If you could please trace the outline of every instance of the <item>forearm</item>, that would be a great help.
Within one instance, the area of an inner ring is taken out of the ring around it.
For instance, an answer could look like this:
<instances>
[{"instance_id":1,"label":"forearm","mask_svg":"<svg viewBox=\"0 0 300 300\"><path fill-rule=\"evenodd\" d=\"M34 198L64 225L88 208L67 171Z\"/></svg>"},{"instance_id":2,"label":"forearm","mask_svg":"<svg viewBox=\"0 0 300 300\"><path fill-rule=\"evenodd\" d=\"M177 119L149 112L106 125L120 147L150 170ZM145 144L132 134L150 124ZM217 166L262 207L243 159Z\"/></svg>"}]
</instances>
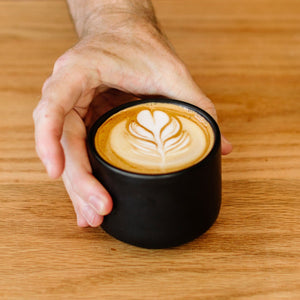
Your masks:
<instances>
[{"instance_id":1,"label":"forearm","mask_svg":"<svg viewBox=\"0 0 300 300\"><path fill-rule=\"evenodd\" d=\"M113 31L121 29L124 25L128 25L131 20L137 21L138 20L145 24L149 24L158 29L158 26L151 0L67 0L69 7L77 32L80 38L89 34Z\"/></svg>"}]
</instances>

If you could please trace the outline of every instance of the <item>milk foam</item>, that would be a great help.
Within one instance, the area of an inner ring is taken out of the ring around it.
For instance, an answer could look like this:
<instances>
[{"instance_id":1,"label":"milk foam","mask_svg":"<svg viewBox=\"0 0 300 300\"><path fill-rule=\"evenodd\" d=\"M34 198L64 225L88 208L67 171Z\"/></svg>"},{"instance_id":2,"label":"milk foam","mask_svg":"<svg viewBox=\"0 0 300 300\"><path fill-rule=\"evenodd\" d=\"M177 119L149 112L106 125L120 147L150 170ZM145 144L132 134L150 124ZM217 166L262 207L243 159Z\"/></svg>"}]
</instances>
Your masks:
<instances>
[{"instance_id":1,"label":"milk foam","mask_svg":"<svg viewBox=\"0 0 300 300\"><path fill-rule=\"evenodd\" d=\"M161 103L149 103L130 107L112 116L100 126L95 137L95 145L100 156L113 165L122 169L138 173L153 174L161 174L180 170L192 165L203 159L207 155L211 148L214 141L212 129L205 119L195 112L173 104Z\"/></svg>"},{"instance_id":2,"label":"milk foam","mask_svg":"<svg viewBox=\"0 0 300 300\"><path fill-rule=\"evenodd\" d=\"M155 110L152 112L149 110L143 110L138 113L136 120L129 122L127 130L128 130L130 142L134 148L135 153L140 153L146 156L153 156L161 158L161 163L164 164L166 160L166 157L172 153L176 154L180 151L186 151L190 142L190 136L187 132L183 130L181 122L178 118L170 116L166 113L160 110Z\"/></svg>"}]
</instances>

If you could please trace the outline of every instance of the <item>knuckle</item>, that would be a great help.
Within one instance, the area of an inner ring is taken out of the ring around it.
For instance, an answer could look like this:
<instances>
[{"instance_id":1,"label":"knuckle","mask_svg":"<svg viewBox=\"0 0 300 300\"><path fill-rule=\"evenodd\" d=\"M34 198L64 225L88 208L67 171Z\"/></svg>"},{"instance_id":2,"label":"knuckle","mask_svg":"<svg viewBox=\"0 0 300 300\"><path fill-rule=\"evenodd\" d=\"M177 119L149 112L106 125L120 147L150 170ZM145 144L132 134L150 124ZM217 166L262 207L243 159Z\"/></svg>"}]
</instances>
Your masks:
<instances>
[{"instance_id":1,"label":"knuckle","mask_svg":"<svg viewBox=\"0 0 300 300\"><path fill-rule=\"evenodd\" d=\"M33 117L34 122L36 122L38 113L37 109L38 111L38 106L33 110L32 115L32 119Z\"/></svg>"},{"instance_id":2,"label":"knuckle","mask_svg":"<svg viewBox=\"0 0 300 300\"><path fill-rule=\"evenodd\" d=\"M36 124L41 114L42 108L43 106L41 100L36 107L35 107L33 111L32 116L33 119L35 124Z\"/></svg>"},{"instance_id":3,"label":"knuckle","mask_svg":"<svg viewBox=\"0 0 300 300\"><path fill-rule=\"evenodd\" d=\"M80 50L75 47L73 47L68 50L55 61L53 71L55 72L67 67L72 66L75 64L73 63L80 61L83 57L83 56Z\"/></svg>"},{"instance_id":4,"label":"knuckle","mask_svg":"<svg viewBox=\"0 0 300 300\"><path fill-rule=\"evenodd\" d=\"M72 59L73 61L73 56L70 50L69 50L61 56L55 61L53 71L54 73L71 64Z\"/></svg>"},{"instance_id":5,"label":"knuckle","mask_svg":"<svg viewBox=\"0 0 300 300\"><path fill-rule=\"evenodd\" d=\"M43 100L40 100L38 104L34 109L32 115L35 125L38 125L36 124L41 117L42 115L43 117L43 115L47 109L47 103L48 105L47 101L46 101L42 99Z\"/></svg>"},{"instance_id":6,"label":"knuckle","mask_svg":"<svg viewBox=\"0 0 300 300\"><path fill-rule=\"evenodd\" d=\"M52 78L54 82L55 81L60 79L64 80L68 78L70 83L71 81L74 86L84 86L85 83L87 78L86 66L84 66L81 59L79 55L75 54L72 49L72 53L67 53L62 56L56 61L54 65ZM46 81L43 88L43 93L48 87L48 83L50 83Z\"/></svg>"},{"instance_id":7,"label":"knuckle","mask_svg":"<svg viewBox=\"0 0 300 300\"><path fill-rule=\"evenodd\" d=\"M185 64L180 60L177 59L175 64L174 62L173 64L172 64L174 68L174 73L180 77L186 78L185 77L189 78L190 77L190 73L187 68Z\"/></svg>"},{"instance_id":8,"label":"knuckle","mask_svg":"<svg viewBox=\"0 0 300 300\"><path fill-rule=\"evenodd\" d=\"M186 66L178 57L171 53L167 53L167 59L161 63L160 67L161 65L162 74L166 74L164 76L173 80L177 80L180 78L190 78L191 76Z\"/></svg>"},{"instance_id":9,"label":"knuckle","mask_svg":"<svg viewBox=\"0 0 300 300\"><path fill-rule=\"evenodd\" d=\"M42 94L44 94L49 85L49 84L51 80L51 76L47 78L43 84L42 89Z\"/></svg>"}]
</instances>

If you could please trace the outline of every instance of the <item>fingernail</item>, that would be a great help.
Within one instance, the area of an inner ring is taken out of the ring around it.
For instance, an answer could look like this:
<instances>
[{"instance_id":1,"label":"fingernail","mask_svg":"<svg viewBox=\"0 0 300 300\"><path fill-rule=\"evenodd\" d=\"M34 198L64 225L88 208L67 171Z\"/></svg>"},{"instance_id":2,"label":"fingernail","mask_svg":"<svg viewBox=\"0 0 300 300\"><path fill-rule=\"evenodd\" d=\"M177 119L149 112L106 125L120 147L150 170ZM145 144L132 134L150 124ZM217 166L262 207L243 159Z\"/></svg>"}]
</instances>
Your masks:
<instances>
[{"instance_id":1,"label":"fingernail","mask_svg":"<svg viewBox=\"0 0 300 300\"><path fill-rule=\"evenodd\" d=\"M51 168L51 164L50 161L46 160L45 159L44 163L46 170L48 174L49 176L50 174L51 169L50 171Z\"/></svg>"},{"instance_id":2,"label":"fingernail","mask_svg":"<svg viewBox=\"0 0 300 300\"><path fill-rule=\"evenodd\" d=\"M50 161L49 160L45 160L44 163L48 176L52 177L53 169L53 167Z\"/></svg>"},{"instance_id":3,"label":"fingernail","mask_svg":"<svg viewBox=\"0 0 300 300\"><path fill-rule=\"evenodd\" d=\"M85 218L81 215L79 215L81 216L77 215L77 225L80 227L87 227L87 223L86 225L87 222Z\"/></svg>"},{"instance_id":4,"label":"fingernail","mask_svg":"<svg viewBox=\"0 0 300 300\"><path fill-rule=\"evenodd\" d=\"M96 216L96 212L94 210L89 204L84 205L81 209L81 212L83 216L86 220L90 226L93 226L94 221Z\"/></svg>"},{"instance_id":5,"label":"fingernail","mask_svg":"<svg viewBox=\"0 0 300 300\"><path fill-rule=\"evenodd\" d=\"M231 142L230 142L226 139L224 135L223 136L223 140L227 143L231 145Z\"/></svg>"},{"instance_id":6,"label":"fingernail","mask_svg":"<svg viewBox=\"0 0 300 300\"><path fill-rule=\"evenodd\" d=\"M104 210L103 199L100 198L96 196L91 196L89 199L89 203L90 205L95 211L96 212L101 215L104 215L105 214Z\"/></svg>"}]
</instances>

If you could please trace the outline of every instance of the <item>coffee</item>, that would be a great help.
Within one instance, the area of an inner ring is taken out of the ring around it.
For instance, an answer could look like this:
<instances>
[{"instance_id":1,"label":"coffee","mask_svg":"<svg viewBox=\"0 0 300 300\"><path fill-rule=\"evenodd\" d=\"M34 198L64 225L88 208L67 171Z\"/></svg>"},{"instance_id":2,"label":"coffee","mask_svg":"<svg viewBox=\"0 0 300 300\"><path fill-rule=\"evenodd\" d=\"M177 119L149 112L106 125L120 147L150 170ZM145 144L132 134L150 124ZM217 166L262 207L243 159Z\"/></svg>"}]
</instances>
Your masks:
<instances>
[{"instance_id":1,"label":"coffee","mask_svg":"<svg viewBox=\"0 0 300 300\"><path fill-rule=\"evenodd\" d=\"M101 157L110 164L123 170L141 174L163 174L178 171L189 167L203 160L211 150L214 143L214 135L211 127L206 119L196 112L183 106L174 104L159 102L149 102L128 107L116 113L107 119L97 130L94 140L96 150Z\"/></svg>"}]
</instances>

